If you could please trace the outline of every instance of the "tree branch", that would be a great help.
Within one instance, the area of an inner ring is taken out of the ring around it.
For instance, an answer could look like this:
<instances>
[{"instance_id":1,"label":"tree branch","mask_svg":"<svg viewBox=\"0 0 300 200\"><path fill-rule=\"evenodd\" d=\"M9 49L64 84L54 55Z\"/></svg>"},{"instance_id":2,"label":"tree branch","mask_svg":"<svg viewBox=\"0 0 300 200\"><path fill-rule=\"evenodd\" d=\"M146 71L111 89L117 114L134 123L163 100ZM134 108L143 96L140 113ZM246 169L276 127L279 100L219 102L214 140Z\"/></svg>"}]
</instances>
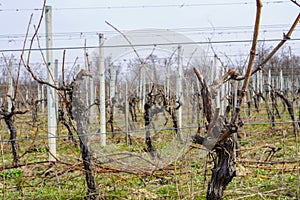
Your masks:
<instances>
[{"instance_id":1,"label":"tree branch","mask_svg":"<svg viewBox=\"0 0 300 200\"><path fill-rule=\"evenodd\" d=\"M299 7L300 7L300 4L295 0L290 0Z\"/></svg>"},{"instance_id":2,"label":"tree branch","mask_svg":"<svg viewBox=\"0 0 300 200\"><path fill-rule=\"evenodd\" d=\"M262 4L261 0L257 0L256 3L256 7L257 7L255 24L253 37L252 46L250 52L250 57L245 77L243 87L242 85L242 90L241 94L238 99L236 107L234 108L234 112L233 114L229 125L224 133L219 136L217 142L218 143L225 140L226 139L233 133L237 131L237 126L235 125L236 121L238 118L241 108L242 102L248 88L249 83L251 75L252 75L252 68L253 66L256 53L256 49L260 24L261 12L262 8Z\"/></svg>"},{"instance_id":3,"label":"tree branch","mask_svg":"<svg viewBox=\"0 0 300 200\"><path fill-rule=\"evenodd\" d=\"M283 33L283 38L277 45L269 54L251 73L251 76L260 70L262 70L264 66L275 54L283 45L286 41L290 39L293 32L297 26L300 20L300 12L297 17L291 27L287 34ZM240 77L233 78L233 80L243 80L247 77L243 76L238 76Z\"/></svg>"},{"instance_id":4,"label":"tree branch","mask_svg":"<svg viewBox=\"0 0 300 200\"><path fill-rule=\"evenodd\" d=\"M112 28L122 35L132 48L134 52L138 58L141 64L145 63L144 62L139 55L136 50L134 46L124 33L123 33L110 23L106 21L105 22L105 23L112 27Z\"/></svg>"}]
</instances>

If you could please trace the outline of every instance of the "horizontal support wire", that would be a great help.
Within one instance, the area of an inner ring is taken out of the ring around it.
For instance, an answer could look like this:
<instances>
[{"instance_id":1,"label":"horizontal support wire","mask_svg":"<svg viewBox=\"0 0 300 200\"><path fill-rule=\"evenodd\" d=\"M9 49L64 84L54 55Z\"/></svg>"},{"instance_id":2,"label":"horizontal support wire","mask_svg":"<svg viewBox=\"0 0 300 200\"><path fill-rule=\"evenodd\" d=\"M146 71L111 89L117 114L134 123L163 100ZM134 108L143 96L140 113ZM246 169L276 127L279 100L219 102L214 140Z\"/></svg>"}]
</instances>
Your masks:
<instances>
[{"instance_id":1,"label":"horizontal support wire","mask_svg":"<svg viewBox=\"0 0 300 200\"><path fill-rule=\"evenodd\" d=\"M205 41L185 42L179 42L173 43L175 42L165 43L154 43L136 44L133 46L138 47L155 47L159 46L180 45L192 45L199 44L197 45L215 44L236 43L251 43L251 40L221 40L219 41ZM64 47L44 48L31 48L20 49L22 48L14 49L0 49L0 53L7 52L20 52L25 51L23 52L32 51L41 51L50 50L54 51L61 50L67 50L88 49L95 49L100 47L98 46L72 46L74 47L68 46L70 47ZM127 44L123 44L125 45L104 45L103 48L131 48L131 46ZM258 40L258 42L279 42L283 40L281 39L261 39L263 40ZM288 39L291 41L300 41L300 38L291 38L293 39Z\"/></svg>"},{"instance_id":2,"label":"horizontal support wire","mask_svg":"<svg viewBox=\"0 0 300 200\"><path fill-rule=\"evenodd\" d=\"M30 138L20 138L13 140L8 139L6 140L0 140L1 143L5 143L13 141L26 141L30 140L31 141L44 140L50 138L55 138L59 139L71 137L68 135L59 135L61 136L57 136L47 137L49 136ZM284 122L268 122L244 123L244 126L260 125L287 124L292 124L296 122L300 123L300 121L288 121ZM107 132L105 133L109 135L116 134L124 134L128 133L132 134L137 133L143 133L146 131L144 130L132 130L127 132L125 131ZM185 126L179 129L183 130L190 129L205 128L204 126ZM150 131L172 131L177 130L174 128L162 128L158 129L150 129ZM100 133L89 133L87 134L77 134L80 136L88 136L90 137L95 136L99 136L102 134ZM196 129L195 132L196 134Z\"/></svg>"}]
</instances>

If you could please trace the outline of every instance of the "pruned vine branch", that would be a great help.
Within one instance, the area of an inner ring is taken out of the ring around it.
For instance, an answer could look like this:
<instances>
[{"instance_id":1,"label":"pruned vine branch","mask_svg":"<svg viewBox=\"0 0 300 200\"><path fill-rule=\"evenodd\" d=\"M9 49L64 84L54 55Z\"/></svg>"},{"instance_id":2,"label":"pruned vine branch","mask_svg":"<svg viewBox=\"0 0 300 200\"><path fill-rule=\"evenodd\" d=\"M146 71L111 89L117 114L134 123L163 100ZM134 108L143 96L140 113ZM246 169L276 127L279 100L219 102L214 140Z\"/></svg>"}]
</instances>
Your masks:
<instances>
[{"instance_id":1,"label":"pruned vine branch","mask_svg":"<svg viewBox=\"0 0 300 200\"><path fill-rule=\"evenodd\" d=\"M144 63L143 59L140 57L137 51L134 46L124 33L122 32L110 23L106 21L104 22L115 30L122 35L129 44L133 50L140 62L142 64Z\"/></svg>"},{"instance_id":2,"label":"pruned vine branch","mask_svg":"<svg viewBox=\"0 0 300 200\"><path fill-rule=\"evenodd\" d=\"M283 37L282 39L277 45L268 55L251 73L251 75L252 75L259 71L263 69L264 66L275 54L284 44L287 40L291 39L292 34L297 26L300 20L300 13L299 13L294 22L289 30L287 34L283 33ZM243 80L247 77L245 76L238 76L234 78L232 79L234 80Z\"/></svg>"},{"instance_id":3,"label":"pruned vine branch","mask_svg":"<svg viewBox=\"0 0 300 200\"><path fill-rule=\"evenodd\" d=\"M292 2L298 6L299 8L300 6L300 4L296 1L298 0L291 0L291 2Z\"/></svg>"}]
</instances>

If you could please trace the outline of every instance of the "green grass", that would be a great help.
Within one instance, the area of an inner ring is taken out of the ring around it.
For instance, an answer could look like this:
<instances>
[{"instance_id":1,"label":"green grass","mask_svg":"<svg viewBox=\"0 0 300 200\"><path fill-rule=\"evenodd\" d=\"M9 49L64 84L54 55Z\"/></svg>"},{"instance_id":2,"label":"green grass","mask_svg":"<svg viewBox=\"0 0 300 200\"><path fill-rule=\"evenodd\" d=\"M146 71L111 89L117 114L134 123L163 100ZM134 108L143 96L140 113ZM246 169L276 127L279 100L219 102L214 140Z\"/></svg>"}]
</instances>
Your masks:
<instances>
[{"instance_id":1,"label":"green grass","mask_svg":"<svg viewBox=\"0 0 300 200\"><path fill-rule=\"evenodd\" d=\"M109 154L127 152L135 153L147 158L147 154L144 150L144 133L140 132L138 137L133 136L133 145L129 146L125 143L125 135L108 136L108 146L104 148L99 145L100 141L99 137L93 137L91 143L96 156L94 163L95 177L100 196L107 199L205 199L206 191L211 172L212 162L208 159L207 170L205 167L206 157L200 147L191 149L163 168L152 172L148 165L141 166L141 172L125 165L125 170L116 170L121 164L103 162L110 162L109 158L101 158L101 153ZM237 160L237 166L238 174L228 186L224 194L224 199L296 199L297 190L299 185L299 162L282 163L278 161L292 161L300 158L296 156L295 140L292 130L292 126L287 124L277 125L273 128L267 124L246 125L240 131L242 137L240 143L242 149L240 156ZM47 139L19 140L20 155L24 155L20 159L21 167L16 168L12 167L12 159L10 143L1 143L0 174L0 199L83 199L87 192L84 171L81 161L80 148L75 146L66 138L58 138L57 143L57 151L59 162L52 166L47 163L48 155ZM35 137L40 138L46 136L45 125L45 120L40 120L40 127L36 128L30 127L30 117L22 116L16 119L19 138ZM172 145L171 141L174 136L174 132L167 130L160 130L153 138L154 143L158 150L165 149ZM269 161L275 164L268 164L258 163L267 159L269 149L266 145L280 148ZM0 132L2 139L9 139L7 130L3 128ZM260 117L267 121L264 112L256 114L256 118L248 121L256 120ZM61 126L59 135L66 135L66 130ZM178 153L170 150L170 155ZM6 127L2 120L1 127Z\"/></svg>"}]
</instances>

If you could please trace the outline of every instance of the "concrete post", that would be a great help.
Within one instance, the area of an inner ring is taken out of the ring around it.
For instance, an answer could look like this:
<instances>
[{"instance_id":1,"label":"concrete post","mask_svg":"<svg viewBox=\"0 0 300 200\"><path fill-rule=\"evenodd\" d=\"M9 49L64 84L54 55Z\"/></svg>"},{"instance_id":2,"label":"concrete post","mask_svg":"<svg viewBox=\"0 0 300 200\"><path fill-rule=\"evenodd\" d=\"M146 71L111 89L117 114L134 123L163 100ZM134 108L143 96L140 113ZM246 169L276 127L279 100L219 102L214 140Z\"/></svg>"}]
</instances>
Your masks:
<instances>
[{"instance_id":1,"label":"concrete post","mask_svg":"<svg viewBox=\"0 0 300 200\"><path fill-rule=\"evenodd\" d=\"M96 122L96 106L92 104L96 103L95 102L95 94L94 79L90 77L89 80L89 103L91 107L89 109L89 123L92 124ZM91 66L93 69L93 66L91 62Z\"/></svg>"},{"instance_id":2,"label":"concrete post","mask_svg":"<svg viewBox=\"0 0 300 200\"><path fill-rule=\"evenodd\" d=\"M125 89L125 121L126 137L126 142L128 146L129 143L129 109L128 94L128 85L126 80Z\"/></svg>"},{"instance_id":3,"label":"concrete post","mask_svg":"<svg viewBox=\"0 0 300 200\"><path fill-rule=\"evenodd\" d=\"M280 69L280 91L283 91L284 86L284 82L282 69Z\"/></svg>"},{"instance_id":4,"label":"concrete post","mask_svg":"<svg viewBox=\"0 0 300 200\"><path fill-rule=\"evenodd\" d=\"M183 104L184 99L182 93L182 83L183 77L182 60L182 47L180 46L178 46L178 69L177 86L177 97L182 104ZM178 133L181 134L182 122L182 105L181 105L178 110Z\"/></svg>"},{"instance_id":5,"label":"concrete post","mask_svg":"<svg viewBox=\"0 0 300 200\"><path fill-rule=\"evenodd\" d=\"M111 65L110 70L110 77L111 75L110 80L110 101L113 101L111 100L115 97L116 89L116 73L117 67L115 65Z\"/></svg>"},{"instance_id":6,"label":"concrete post","mask_svg":"<svg viewBox=\"0 0 300 200\"><path fill-rule=\"evenodd\" d=\"M51 87L47 86L47 96L48 118L48 135L49 157L49 161L53 162L57 160L55 160L56 154L56 140L57 122L56 113L55 106L56 108L55 101L55 89ZM46 32L46 49L47 47L46 55L48 71L47 75L47 79L48 83L54 85L54 72L53 53L51 49L52 47L52 7L50 6L46 6L45 10Z\"/></svg>"},{"instance_id":7,"label":"concrete post","mask_svg":"<svg viewBox=\"0 0 300 200\"><path fill-rule=\"evenodd\" d=\"M101 137L100 135L101 144L102 146L106 146L106 115L105 96L105 72L104 53L104 47L103 49L104 41L104 36L103 34L99 34L99 71L100 89L100 131Z\"/></svg>"},{"instance_id":8,"label":"concrete post","mask_svg":"<svg viewBox=\"0 0 300 200\"><path fill-rule=\"evenodd\" d=\"M41 85L41 99L43 99L44 101L45 97L44 90L45 86L43 85ZM41 109L42 113L45 113L45 104L43 100L41 103Z\"/></svg>"},{"instance_id":9,"label":"concrete post","mask_svg":"<svg viewBox=\"0 0 300 200\"><path fill-rule=\"evenodd\" d=\"M11 98L13 98L14 92L13 77L12 63L13 62L9 61L8 72L9 87L8 94L10 97L9 96L7 100L8 104L8 111L10 112L12 107L12 103Z\"/></svg>"},{"instance_id":10,"label":"concrete post","mask_svg":"<svg viewBox=\"0 0 300 200\"><path fill-rule=\"evenodd\" d=\"M55 85L59 86L57 85L59 85L58 80L58 59L55 59L54 72L54 81ZM59 97L57 92L55 90L55 109L56 117L58 120L58 115L59 101Z\"/></svg>"},{"instance_id":11,"label":"concrete post","mask_svg":"<svg viewBox=\"0 0 300 200\"><path fill-rule=\"evenodd\" d=\"M220 74L219 69L219 64L216 54L214 57L214 64L215 76L213 80L212 79L212 83L214 80L218 80L220 75L218 74ZM220 93L221 95L220 89L218 89L215 100L216 102L216 107L219 108L220 108L221 104L220 99Z\"/></svg>"}]
</instances>

